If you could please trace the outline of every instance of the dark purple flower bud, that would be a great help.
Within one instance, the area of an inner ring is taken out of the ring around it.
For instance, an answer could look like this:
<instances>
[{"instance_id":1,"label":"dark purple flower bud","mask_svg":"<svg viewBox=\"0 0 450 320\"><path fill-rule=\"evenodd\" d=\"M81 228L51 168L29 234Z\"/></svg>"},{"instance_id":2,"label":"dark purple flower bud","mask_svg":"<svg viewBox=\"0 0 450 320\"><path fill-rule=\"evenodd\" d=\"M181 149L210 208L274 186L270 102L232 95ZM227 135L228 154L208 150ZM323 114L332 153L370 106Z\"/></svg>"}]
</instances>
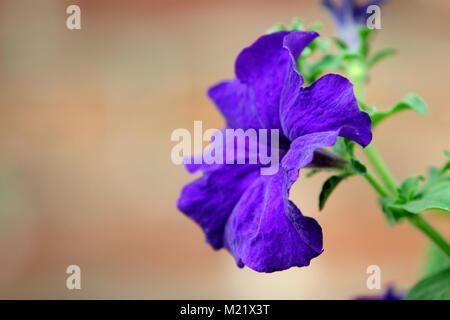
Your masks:
<instances>
[{"instance_id":1,"label":"dark purple flower bud","mask_svg":"<svg viewBox=\"0 0 450 320\"><path fill-rule=\"evenodd\" d=\"M311 163L307 165L307 167L312 168L344 168L348 161L344 158L334 153L329 151L326 149L321 148L314 151L313 159Z\"/></svg>"}]
</instances>

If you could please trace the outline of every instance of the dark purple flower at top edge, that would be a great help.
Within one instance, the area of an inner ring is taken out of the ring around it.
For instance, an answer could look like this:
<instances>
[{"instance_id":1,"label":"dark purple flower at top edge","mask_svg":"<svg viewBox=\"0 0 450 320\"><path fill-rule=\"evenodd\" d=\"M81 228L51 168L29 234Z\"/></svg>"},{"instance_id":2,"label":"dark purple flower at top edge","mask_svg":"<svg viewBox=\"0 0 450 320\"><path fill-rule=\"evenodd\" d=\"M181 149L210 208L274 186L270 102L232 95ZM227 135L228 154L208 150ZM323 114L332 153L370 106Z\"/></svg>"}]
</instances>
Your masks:
<instances>
[{"instance_id":1,"label":"dark purple flower at top edge","mask_svg":"<svg viewBox=\"0 0 450 320\"><path fill-rule=\"evenodd\" d=\"M356 300L401 300L403 299L405 295L401 293L397 292L395 292L394 288L391 286L389 286L384 294L379 296L361 296L356 298Z\"/></svg>"},{"instance_id":2,"label":"dark purple flower at top edge","mask_svg":"<svg viewBox=\"0 0 450 320\"><path fill-rule=\"evenodd\" d=\"M202 171L203 176L185 186L178 201L178 208L197 223L203 229L208 243L215 249L226 248L234 257L239 267L247 266L259 272L273 272L287 269L294 266L300 267L309 265L311 259L323 252L321 227L313 218L307 217L289 200L289 190L298 177L300 169L311 163L315 150L334 145L338 136L347 137L364 146L371 142L371 120L367 114L359 110L353 91L353 86L346 78L335 74L327 74L308 87L303 87L303 79L297 70L296 61L303 49L319 35L314 32L284 31L263 36L240 53L235 64L236 79L221 82L209 89L208 94L226 120L226 128L237 129L278 129L280 133L280 149L271 151L279 153L281 161L279 170L273 175L260 175L261 164L213 164L187 165L189 172ZM225 146L224 153L229 151Z\"/></svg>"},{"instance_id":3,"label":"dark purple flower at top edge","mask_svg":"<svg viewBox=\"0 0 450 320\"><path fill-rule=\"evenodd\" d=\"M342 0L340 7L333 0L322 0L322 4L326 7L333 17L341 39L346 43L350 51L354 51L358 48L360 40L359 41L358 27L365 26L369 15L367 12L367 8L372 5L380 5L386 1L384 0L376 0L368 1L364 4L360 5L354 0Z\"/></svg>"}]
</instances>

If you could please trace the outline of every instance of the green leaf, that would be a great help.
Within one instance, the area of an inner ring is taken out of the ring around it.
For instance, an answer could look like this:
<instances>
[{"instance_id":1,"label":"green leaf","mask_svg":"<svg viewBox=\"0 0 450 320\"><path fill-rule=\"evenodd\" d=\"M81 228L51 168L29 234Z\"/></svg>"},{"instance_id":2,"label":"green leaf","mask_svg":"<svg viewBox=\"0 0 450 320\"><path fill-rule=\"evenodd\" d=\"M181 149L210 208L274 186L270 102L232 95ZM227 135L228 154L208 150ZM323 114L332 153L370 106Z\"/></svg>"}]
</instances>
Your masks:
<instances>
[{"instance_id":1,"label":"green leaf","mask_svg":"<svg viewBox=\"0 0 450 320\"><path fill-rule=\"evenodd\" d=\"M320 22L315 22L311 24L308 28L309 31L313 31L317 32L321 30L322 30L323 26L324 25Z\"/></svg>"},{"instance_id":2,"label":"green leaf","mask_svg":"<svg viewBox=\"0 0 450 320\"><path fill-rule=\"evenodd\" d=\"M369 114L370 115L374 114L376 111L376 107L373 105L369 106L364 103L363 101L359 100L357 100L359 108L363 111Z\"/></svg>"},{"instance_id":3,"label":"green leaf","mask_svg":"<svg viewBox=\"0 0 450 320\"><path fill-rule=\"evenodd\" d=\"M389 226L392 227L402 220L401 219L408 213L405 210L393 207L395 203L395 199L391 198L387 197L389 198L382 199L381 202L381 206L383 213L384 213L387 220Z\"/></svg>"},{"instance_id":4,"label":"green leaf","mask_svg":"<svg viewBox=\"0 0 450 320\"><path fill-rule=\"evenodd\" d=\"M418 214L424 211L433 209L447 211L445 212L450 212L450 183L443 182L433 186L429 188L418 198L408 202L405 204L396 204L392 207L403 209L411 213Z\"/></svg>"},{"instance_id":5,"label":"green leaf","mask_svg":"<svg viewBox=\"0 0 450 320\"><path fill-rule=\"evenodd\" d=\"M450 162L449 160L443 168L442 167L442 172L445 172L450 169Z\"/></svg>"},{"instance_id":6,"label":"green leaf","mask_svg":"<svg viewBox=\"0 0 450 320\"><path fill-rule=\"evenodd\" d=\"M342 157L347 157L348 153L347 152L347 148L343 137L338 137L335 144L333 145L332 150L339 155L344 156Z\"/></svg>"},{"instance_id":7,"label":"green leaf","mask_svg":"<svg viewBox=\"0 0 450 320\"><path fill-rule=\"evenodd\" d=\"M345 50L349 47L347 45L342 39L335 37L333 37L333 40L340 49Z\"/></svg>"},{"instance_id":8,"label":"green leaf","mask_svg":"<svg viewBox=\"0 0 450 320\"><path fill-rule=\"evenodd\" d=\"M432 187L442 183L450 183L450 175L445 172L449 169L445 165L442 169L434 167L430 167L429 170L427 179L425 184L420 193L420 194L424 194L428 189L432 188Z\"/></svg>"},{"instance_id":9,"label":"green leaf","mask_svg":"<svg viewBox=\"0 0 450 320\"><path fill-rule=\"evenodd\" d=\"M346 173L338 175L334 176L333 176L327 179L323 185L322 188L321 192L319 196L319 210L322 210L326 202L333 190L337 187L339 183L352 174Z\"/></svg>"},{"instance_id":10,"label":"green leaf","mask_svg":"<svg viewBox=\"0 0 450 320\"><path fill-rule=\"evenodd\" d=\"M303 31L304 29L304 25L301 19L297 18L293 18L290 29L291 30Z\"/></svg>"},{"instance_id":11,"label":"green leaf","mask_svg":"<svg viewBox=\"0 0 450 320\"><path fill-rule=\"evenodd\" d=\"M307 179L308 178L320 172L321 170L314 168L315 169L311 169L306 175Z\"/></svg>"},{"instance_id":12,"label":"green leaf","mask_svg":"<svg viewBox=\"0 0 450 320\"><path fill-rule=\"evenodd\" d=\"M328 54L330 55L325 55L316 63L312 65L311 70L312 76L313 76L315 80L325 71L336 69L339 69L340 65L340 56L338 55L332 55Z\"/></svg>"},{"instance_id":13,"label":"green leaf","mask_svg":"<svg viewBox=\"0 0 450 320\"><path fill-rule=\"evenodd\" d=\"M419 188L419 181L423 180L425 179L421 176L417 176L413 177L410 177L406 179L405 180L402 184L399 189L399 194L400 198L406 202L411 200L417 192Z\"/></svg>"},{"instance_id":14,"label":"green leaf","mask_svg":"<svg viewBox=\"0 0 450 320\"><path fill-rule=\"evenodd\" d=\"M273 26L266 31L266 34L276 33L276 32L288 30L288 29L285 25L281 24L280 24Z\"/></svg>"},{"instance_id":15,"label":"green leaf","mask_svg":"<svg viewBox=\"0 0 450 320\"><path fill-rule=\"evenodd\" d=\"M425 276L429 276L449 267L450 269L450 261L440 248L437 247L434 243L430 241L428 245L425 266Z\"/></svg>"},{"instance_id":16,"label":"green leaf","mask_svg":"<svg viewBox=\"0 0 450 320\"><path fill-rule=\"evenodd\" d=\"M364 63L363 59L362 59L360 54L351 52L346 52L342 54L342 59L345 60L358 60L362 62L360 63Z\"/></svg>"},{"instance_id":17,"label":"green leaf","mask_svg":"<svg viewBox=\"0 0 450 320\"><path fill-rule=\"evenodd\" d=\"M317 44L319 48L322 52L326 52L329 49L330 45L330 41L327 39L322 39L321 41L317 40Z\"/></svg>"},{"instance_id":18,"label":"green leaf","mask_svg":"<svg viewBox=\"0 0 450 320\"><path fill-rule=\"evenodd\" d=\"M413 93L408 93L402 101L401 103L403 103L406 105L405 108L409 108L415 111L419 114L424 116L427 112L427 106L425 102L417 95Z\"/></svg>"},{"instance_id":19,"label":"green leaf","mask_svg":"<svg viewBox=\"0 0 450 320\"><path fill-rule=\"evenodd\" d=\"M407 300L450 300L450 268L449 268L426 278L417 283L409 292L405 298Z\"/></svg>"},{"instance_id":20,"label":"green leaf","mask_svg":"<svg viewBox=\"0 0 450 320\"><path fill-rule=\"evenodd\" d=\"M290 26L288 27L282 24L279 24L274 26L269 29L266 33L272 33L287 30L294 31L303 31L305 30L305 26L301 19L297 18L293 18L293 19ZM314 31L320 31L323 27L321 23L319 22L315 22L309 26L307 30Z\"/></svg>"},{"instance_id":21,"label":"green leaf","mask_svg":"<svg viewBox=\"0 0 450 320\"><path fill-rule=\"evenodd\" d=\"M428 177L425 183L420 186L420 181L425 179L422 176L410 177L406 179L398 189L398 197L394 199L390 198L386 199L382 204L383 212L385 212L390 223L395 223L407 215L418 214L428 210L441 210L450 212L450 176L442 169L432 167L429 171Z\"/></svg>"},{"instance_id":22,"label":"green leaf","mask_svg":"<svg viewBox=\"0 0 450 320\"><path fill-rule=\"evenodd\" d=\"M311 71L311 64L302 53L298 59L297 62L297 67L299 71L299 72L303 77L306 85L309 85L314 82ZM309 48L305 48L304 52Z\"/></svg>"},{"instance_id":23,"label":"green leaf","mask_svg":"<svg viewBox=\"0 0 450 320\"><path fill-rule=\"evenodd\" d=\"M343 157L349 160L354 156L354 148L355 142L352 140L342 137L338 137L337 141L336 142L333 146L332 148L334 152Z\"/></svg>"},{"instance_id":24,"label":"green leaf","mask_svg":"<svg viewBox=\"0 0 450 320\"><path fill-rule=\"evenodd\" d=\"M447 157L450 157L450 151L446 151L448 150L444 151L444 155Z\"/></svg>"},{"instance_id":25,"label":"green leaf","mask_svg":"<svg viewBox=\"0 0 450 320\"><path fill-rule=\"evenodd\" d=\"M364 175L367 173L367 169L365 165L364 165L359 161L356 159L352 158L350 164L353 172L360 175Z\"/></svg>"},{"instance_id":26,"label":"green leaf","mask_svg":"<svg viewBox=\"0 0 450 320\"><path fill-rule=\"evenodd\" d=\"M398 103L390 109L376 112L372 115L372 127L375 127L379 123L386 118L391 116L403 110L410 109L414 110L419 114L424 116L427 112L427 107L424 101L420 97L412 93L408 93L403 99L403 100Z\"/></svg>"},{"instance_id":27,"label":"green leaf","mask_svg":"<svg viewBox=\"0 0 450 320\"><path fill-rule=\"evenodd\" d=\"M369 60L368 64L370 68L377 64L377 63L386 58L393 55L397 53L396 49L392 48L388 48L381 50L374 54L370 60Z\"/></svg>"},{"instance_id":28,"label":"green leaf","mask_svg":"<svg viewBox=\"0 0 450 320\"><path fill-rule=\"evenodd\" d=\"M305 58L306 57L310 56L312 54L313 50L312 51L311 46L310 48L309 46L305 48L302 52L300 56L301 57ZM315 42L313 41L310 45Z\"/></svg>"}]
</instances>

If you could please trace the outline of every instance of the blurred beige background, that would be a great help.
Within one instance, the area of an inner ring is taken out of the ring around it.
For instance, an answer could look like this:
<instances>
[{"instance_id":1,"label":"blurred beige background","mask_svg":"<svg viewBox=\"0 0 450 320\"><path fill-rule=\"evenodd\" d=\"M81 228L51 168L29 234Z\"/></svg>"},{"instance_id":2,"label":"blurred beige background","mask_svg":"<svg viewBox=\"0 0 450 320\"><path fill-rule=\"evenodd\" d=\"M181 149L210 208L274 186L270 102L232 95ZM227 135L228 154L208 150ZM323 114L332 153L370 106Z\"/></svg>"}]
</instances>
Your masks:
<instances>
[{"instance_id":1,"label":"blurred beige background","mask_svg":"<svg viewBox=\"0 0 450 320\"><path fill-rule=\"evenodd\" d=\"M193 120L203 120L204 128L220 128L224 121L206 96L206 89L219 80L232 77L234 60L239 51L276 23L289 23L295 15L307 22L324 21L323 37L333 34L332 20L316 1L285 0L259 1L177 1L1 0L0 7L0 298L189 298L346 299L361 294L377 294L366 289L366 267L375 264L381 266L383 286L393 282L399 289L407 289L419 278L426 241L420 233L405 223L390 229L378 207L374 193L361 178L352 178L332 195L324 211L318 212L317 197L325 175L299 180L292 189L291 198L305 214L316 218L324 229L324 253L312 261L311 267L270 274L260 274L248 269L238 269L230 255L223 250L215 252L207 245L199 228L176 209L176 201L182 186L194 178L170 161L170 133L177 128L193 129ZM368 102L387 108L412 90L422 96L430 106L427 118L406 112L379 126L374 142L399 180L411 175L425 172L427 165L443 163L442 149L449 149L450 111L449 107L450 3L445 0L391 0L382 10L382 30L376 33L375 49L391 46L398 48L400 54L375 67L368 91ZM82 272L82 290L67 291L65 270L70 263L80 265ZM82 11L82 31L66 30L66 6L79 4ZM435 216L434 221L449 232L449 223Z\"/></svg>"}]
</instances>

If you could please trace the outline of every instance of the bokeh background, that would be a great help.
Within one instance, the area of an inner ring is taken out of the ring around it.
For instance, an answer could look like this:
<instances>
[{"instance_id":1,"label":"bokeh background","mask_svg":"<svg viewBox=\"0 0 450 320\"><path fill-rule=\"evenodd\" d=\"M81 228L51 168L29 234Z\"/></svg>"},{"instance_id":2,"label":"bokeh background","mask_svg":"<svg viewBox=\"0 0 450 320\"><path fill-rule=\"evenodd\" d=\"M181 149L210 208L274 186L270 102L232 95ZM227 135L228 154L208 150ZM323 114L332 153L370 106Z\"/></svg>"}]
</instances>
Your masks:
<instances>
[{"instance_id":1,"label":"bokeh background","mask_svg":"<svg viewBox=\"0 0 450 320\"><path fill-rule=\"evenodd\" d=\"M317 212L317 196L326 175L320 174L310 179L300 179L291 190L291 198L305 214L316 218L324 229L324 253L312 261L310 267L269 274L260 274L248 269L238 269L230 255L224 250L214 252L205 242L201 230L176 209L176 201L182 186L194 178L170 161L170 152L175 143L170 141L171 132L177 128L193 129L193 120L203 120L203 128L221 128L224 121L206 96L206 88L219 80L232 77L234 60L239 51L276 23L289 23L295 15L308 23L324 21L323 37L333 36L333 23L318 1L282 0L261 1L211 0L173 1L61 0L1 0L0 8L0 298L140 298L323 299L347 299L362 294L379 294L390 283L405 291L420 278L426 240L420 233L405 223L389 229L369 186L361 178L352 178L335 191L323 212ZM369 102L387 108L410 92L416 92L428 102L429 114L425 117L406 112L378 127L374 141L399 180L411 175L425 172L428 165L444 163L442 151L449 148L450 111L449 107L450 3L446 0L391 0L382 10L382 29L375 34L374 49L390 46L398 48L400 54L375 67L367 93ZM372 263L381 267L383 289L370 292L366 287L366 268ZM82 12L82 30L66 30L66 6L78 3ZM72 264L80 265L82 274L82 290L66 290L66 267ZM450 225L440 217L428 216L447 233Z\"/></svg>"}]
</instances>

